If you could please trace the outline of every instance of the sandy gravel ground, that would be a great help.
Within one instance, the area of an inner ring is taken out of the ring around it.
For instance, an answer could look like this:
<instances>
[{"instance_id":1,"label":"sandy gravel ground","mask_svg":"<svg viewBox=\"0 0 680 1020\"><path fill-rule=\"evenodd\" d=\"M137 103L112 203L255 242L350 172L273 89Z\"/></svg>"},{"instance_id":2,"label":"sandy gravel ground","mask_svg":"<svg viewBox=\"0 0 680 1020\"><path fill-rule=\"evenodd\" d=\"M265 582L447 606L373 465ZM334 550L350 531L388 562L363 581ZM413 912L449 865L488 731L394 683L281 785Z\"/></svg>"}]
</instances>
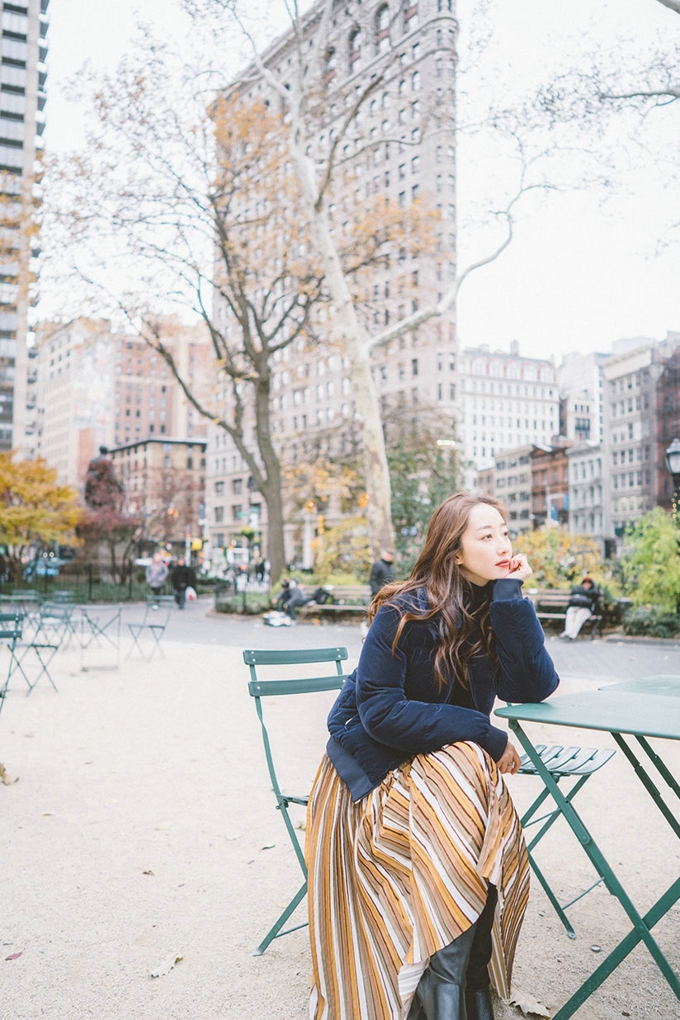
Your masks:
<instances>
[{"instance_id":1,"label":"sandy gravel ground","mask_svg":"<svg viewBox=\"0 0 680 1020\"><path fill-rule=\"evenodd\" d=\"M250 953L300 883L300 875L267 781L258 726L239 649L253 642L253 630L231 646L202 636L200 641L174 640L171 627L164 642L166 659L123 659L120 669L82 671L78 652L60 652L54 670L58 694L42 679L29 698L15 680L0 718L0 759L17 782L0 788L0 849L4 866L0 897L0 1019L5 1020L188 1020L301 1020L308 1015L309 955L305 928L275 942L261 959ZM680 872L680 846L619 753L611 764L588 784L578 799L581 811L636 903L646 909ZM601 886L571 909L578 939L569 941L535 881L515 969L516 993L527 993L555 1011L603 957L590 947L608 951L629 928L621 909ZM680 1006L644 948L639 947L577 1014L577 1020L672 1020L680 1017ZM275 733L284 748L286 787L308 788L324 746L324 720L333 695L316 695L301 703L283 699L271 705ZM593 879L587 860L566 828L557 825L540 849L540 859L558 892L568 900ZM676 905L656 930L660 945L680 973L680 908ZM518 807L528 804L536 782L524 776L510 780ZM299 644L332 644L322 630L302 626L294 632ZM610 746L605 735L562 733L563 741ZM680 775L680 748L665 744L664 755ZM151 978L152 970L181 955L182 959L165 976ZM275 631L258 630L258 645L280 643ZM515 1007L499 1004L497 1020L521 1016ZM563 690L577 689L583 680L564 678ZM663 671L680 672L679 652Z\"/></svg>"}]
</instances>

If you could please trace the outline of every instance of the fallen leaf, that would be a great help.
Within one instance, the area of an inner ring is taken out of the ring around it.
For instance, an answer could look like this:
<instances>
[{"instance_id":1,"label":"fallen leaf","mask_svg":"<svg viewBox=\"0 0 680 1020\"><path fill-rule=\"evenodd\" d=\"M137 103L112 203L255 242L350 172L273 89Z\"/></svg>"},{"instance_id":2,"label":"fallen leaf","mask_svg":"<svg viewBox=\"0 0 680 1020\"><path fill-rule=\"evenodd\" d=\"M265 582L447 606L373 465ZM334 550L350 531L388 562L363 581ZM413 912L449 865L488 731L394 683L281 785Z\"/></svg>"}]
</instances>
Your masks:
<instances>
[{"instance_id":1,"label":"fallen leaf","mask_svg":"<svg viewBox=\"0 0 680 1020\"><path fill-rule=\"evenodd\" d=\"M23 951L21 951L11 954L4 959L7 961L11 961L17 959L22 956Z\"/></svg>"},{"instance_id":2,"label":"fallen leaf","mask_svg":"<svg viewBox=\"0 0 680 1020\"><path fill-rule=\"evenodd\" d=\"M0 781L5 785L11 785L18 781L18 777L14 779L11 779L2 763L0 763Z\"/></svg>"},{"instance_id":3,"label":"fallen leaf","mask_svg":"<svg viewBox=\"0 0 680 1020\"><path fill-rule=\"evenodd\" d=\"M276 844L268 844L270 845L265 845L261 847L261 850L266 850L274 848Z\"/></svg>"},{"instance_id":4,"label":"fallen leaf","mask_svg":"<svg viewBox=\"0 0 680 1020\"><path fill-rule=\"evenodd\" d=\"M167 975L174 967L179 962L184 958L181 954L174 954L169 957L154 970L150 972L152 977L154 978Z\"/></svg>"},{"instance_id":5,"label":"fallen leaf","mask_svg":"<svg viewBox=\"0 0 680 1020\"><path fill-rule=\"evenodd\" d=\"M521 991L517 991L514 997L510 1000L510 1004L515 1006L520 1009L525 1016L531 1016L533 1015L549 1019L551 1015L549 1009L532 996Z\"/></svg>"},{"instance_id":6,"label":"fallen leaf","mask_svg":"<svg viewBox=\"0 0 680 1020\"><path fill-rule=\"evenodd\" d=\"M146 869L148 870L143 870L142 874L152 876L154 875L154 872L150 869Z\"/></svg>"}]
</instances>

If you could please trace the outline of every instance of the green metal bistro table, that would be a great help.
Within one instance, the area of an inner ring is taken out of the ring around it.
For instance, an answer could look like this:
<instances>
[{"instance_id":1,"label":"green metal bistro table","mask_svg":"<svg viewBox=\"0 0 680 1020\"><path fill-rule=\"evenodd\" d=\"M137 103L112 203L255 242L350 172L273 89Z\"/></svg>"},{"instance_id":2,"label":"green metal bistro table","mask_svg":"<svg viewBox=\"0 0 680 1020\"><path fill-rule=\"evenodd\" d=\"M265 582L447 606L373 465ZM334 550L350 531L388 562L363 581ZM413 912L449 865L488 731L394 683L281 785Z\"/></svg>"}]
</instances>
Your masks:
<instances>
[{"instance_id":1,"label":"green metal bistro table","mask_svg":"<svg viewBox=\"0 0 680 1020\"><path fill-rule=\"evenodd\" d=\"M532 762L560 811L611 894L616 897L632 923L632 929L555 1015L553 1020L568 1020L642 940L676 996L680 1001L680 978L666 958L652 935L652 929L680 899L680 876L645 914L641 916L580 817L548 771L521 724L527 722L609 732L680 841L680 821L677 811L670 807L638 755L633 738L673 794L680 799L680 785L659 755L648 742L649 737L680 741L680 676L659 676L616 684L597 690L554 698L544 703L511 705L496 710L495 715L505 718Z\"/></svg>"}]
</instances>

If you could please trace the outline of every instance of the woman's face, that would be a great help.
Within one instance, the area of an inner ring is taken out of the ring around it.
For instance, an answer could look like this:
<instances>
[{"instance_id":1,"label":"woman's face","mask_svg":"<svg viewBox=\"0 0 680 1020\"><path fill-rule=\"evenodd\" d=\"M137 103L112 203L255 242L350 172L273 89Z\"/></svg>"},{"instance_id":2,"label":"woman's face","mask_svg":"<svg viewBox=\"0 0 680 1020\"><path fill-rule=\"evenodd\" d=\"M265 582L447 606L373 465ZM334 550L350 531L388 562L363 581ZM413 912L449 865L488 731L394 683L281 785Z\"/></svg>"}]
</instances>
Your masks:
<instances>
[{"instance_id":1,"label":"woman's face","mask_svg":"<svg viewBox=\"0 0 680 1020\"><path fill-rule=\"evenodd\" d=\"M511 569L512 548L507 526L501 515L494 507L481 503L473 508L470 514L467 527L461 539L461 546L458 562L464 576L471 582L477 585L484 585L490 581L507 577Z\"/></svg>"}]
</instances>

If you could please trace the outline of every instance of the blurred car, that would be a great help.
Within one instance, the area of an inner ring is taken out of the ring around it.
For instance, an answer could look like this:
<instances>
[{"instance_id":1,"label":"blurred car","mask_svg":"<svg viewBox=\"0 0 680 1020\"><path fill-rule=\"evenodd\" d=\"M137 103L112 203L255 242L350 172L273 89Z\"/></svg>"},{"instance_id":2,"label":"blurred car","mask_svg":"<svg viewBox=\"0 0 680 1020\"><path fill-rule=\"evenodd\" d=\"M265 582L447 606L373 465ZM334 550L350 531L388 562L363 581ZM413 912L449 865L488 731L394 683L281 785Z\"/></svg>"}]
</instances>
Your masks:
<instances>
[{"instance_id":1,"label":"blurred car","mask_svg":"<svg viewBox=\"0 0 680 1020\"><path fill-rule=\"evenodd\" d=\"M30 562L25 568L23 574L24 580L29 580L36 577L54 577L58 575L60 567L67 561L54 557L42 557Z\"/></svg>"}]
</instances>

